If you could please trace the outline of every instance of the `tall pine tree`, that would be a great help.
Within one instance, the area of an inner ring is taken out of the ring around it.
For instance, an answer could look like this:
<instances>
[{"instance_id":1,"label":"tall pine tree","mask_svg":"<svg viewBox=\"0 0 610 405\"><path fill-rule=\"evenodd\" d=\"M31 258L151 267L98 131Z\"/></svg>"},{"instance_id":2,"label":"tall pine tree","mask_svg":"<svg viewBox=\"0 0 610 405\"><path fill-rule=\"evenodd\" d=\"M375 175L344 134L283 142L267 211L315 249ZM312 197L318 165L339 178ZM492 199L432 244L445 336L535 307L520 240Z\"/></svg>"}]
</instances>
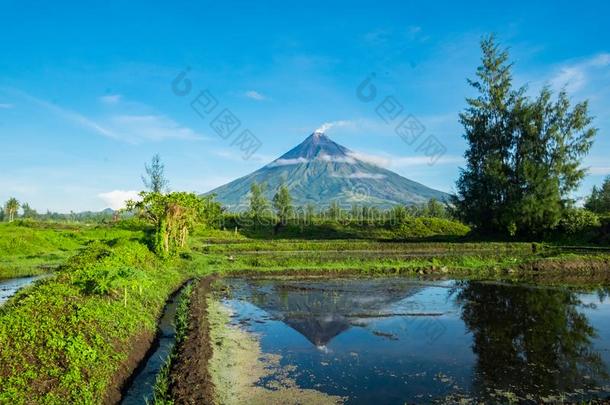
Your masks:
<instances>
[{"instance_id":1,"label":"tall pine tree","mask_svg":"<svg viewBox=\"0 0 610 405\"><path fill-rule=\"evenodd\" d=\"M583 157L588 153L597 130L590 127L592 120L588 113L587 101L571 107L566 91L560 92L556 101L552 101L552 92L545 86L535 100L525 97L525 88L513 89L511 70L507 51L500 49L492 36L482 40L482 64L477 71L477 80L468 82L479 92L479 97L467 99L468 107L460 116L469 146L465 155L467 163L457 183L458 193L455 203L462 218L483 233L537 235L547 232L557 224L563 210L572 204L570 194L579 184L586 172L580 166Z\"/></svg>"}]
</instances>

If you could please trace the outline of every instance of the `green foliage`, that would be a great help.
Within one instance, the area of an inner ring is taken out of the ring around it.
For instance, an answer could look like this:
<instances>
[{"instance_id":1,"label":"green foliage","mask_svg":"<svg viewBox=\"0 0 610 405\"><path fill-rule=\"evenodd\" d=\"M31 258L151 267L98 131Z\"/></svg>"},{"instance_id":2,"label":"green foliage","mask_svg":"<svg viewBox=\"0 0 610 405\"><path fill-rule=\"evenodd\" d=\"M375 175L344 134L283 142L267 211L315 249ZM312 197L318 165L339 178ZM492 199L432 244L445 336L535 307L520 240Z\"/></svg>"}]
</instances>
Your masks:
<instances>
[{"instance_id":1,"label":"green foliage","mask_svg":"<svg viewBox=\"0 0 610 405\"><path fill-rule=\"evenodd\" d=\"M176 254L179 250L186 247L189 233L196 223L211 225L207 221L214 220L220 211L219 207L208 197L200 197L193 193L175 192L164 194L153 192L140 192L141 201L127 201L127 210L135 211L138 217L153 225L155 230L153 246L156 253L163 256Z\"/></svg>"},{"instance_id":2,"label":"green foliage","mask_svg":"<svg viewBox=\"0 0 610 405\"><path fill-rule=\"evenodd\" d=\"M253 219L255 227L256 226L263 221L262 220L264 217L269 215L269 203L264 195L266 186L264 183L260 184L253 182L250 187L249 204L249 216Z\"/></svg>"},{"instance_id":3,"label":"green foliage","mask_svg":"<svg viewBox=\"0 0 610 405\"><path fill-rule=\"evenodd\" d=\"M169 182L165 176L164 171L164 166L161 161L160 154L156 154L152 157L150 165L145 164L145 168L146 176L142 176L142 180L144 185L150 192L155 193L164 193L168 191Z\"/></svg>"},{"instance_id":4,"label":"green foliage","mask_svg":"<svg viewBox=\"0 0 610 405\"><path fill-rule=\"evenodd\" d=\"M286 224L289 218L293 215L292 198L286 185L285 184L281 184L273 198L273 205L275 209L280 222L283 224Z\"/></svg>"},{"instance_id":5,"label":"green foliage","mask_svg":"<svg viewBox=\"0 0 610 405\"><path fill-rule=\"evenodd\" d=\"M424 217L422 218L405 218L401 223L397 233L400 237L407 238L418 238L444 235L459 236L464 236L470 232L470 228L462 223L445 219L432 217Z\"/></svg>"},{"instance_id":6,"label":"green foliage","mask_svg":"<svg viewBox=\"0 0 610 405\"><path fill-rule=\"evenodd\" d=\"M35 219L38 217L38 213L32 208L31 208L29 204L24 202L21 207L23 212L22 217L25 219Z\"/></svg>"},{"instance_id":7,"label":"green foliage","mask_svg":"<svg viewBox=\"0 0 610 405\"><path fill-rule=\"evenodd\" d=\"M8 222L12 222L16 217L21 204L19 202L17 199L12 197L5 203L4 208L5 217Z\"/></svg>"},{"instance_id":8,"label":"green foliage","mask_svg":"<svg viewBox=\"0 0 610 405\"><path fill-rule=\"evenodd\" d=\"M600 219L596 214L586 209L576 208L573 208L565 210L559 222L558 228L563 232L569 235L575 235L600 226Z\"/></svg>"},{"instance_id":9,"label":"green foliage","mask_svg":"<svg viewBox=\"0 0 610 405\"><path fill-rule=\"evenodd\" d=\"M72 224L44 222L39 222L18 219L12 222L0 224L0 279L46 273L57 267L68 257L93 241L104 241L111 243L120 238L141 238L144 233L125 229L112 228L104 226L87 226L80 224Z\"/></svg>"},{"instance_id":10,"label":"green foliage","mask_svg":"<svg viewBox=\"0 0 610 405\"><path fill-rule=\"evenodd\" d=\"M172 262L161 262L140 243L129 241L121 241L111 248L97 243L83 252L54 277L22 291L0 308L0 403L22 404L29 403L52 404L78 403L87 404L101 403L122 362L126 360L133 340L143 333L153 334L156 326L156 320L168 296L187 276ZM83 281L95 279L99 276L103 281L94 289L83 288ZM115 268L119 268L109 282L105 274L113 274ZM149 283L143 283L136 273L142 274ZM125 290L129 294L126 301Z\"/></svg>"},{"instance_id":11,"label":"green foliage","mask_svg":"<svg viewBox=\"0 0 610 405\"><path fill-rule=\"evenodd\" d=\"M591 211L599 214L603 214L610 213L610 176L607 176L604 180L602 185L599 189L595 186L593 187L591 195L587 199L585 204L585 208Z\"/></svg>"},{"instance_id":12,"label":"green foliage","mask_svg":"<svg viewBox=\"0 0 610 405\"><path fill-rule=\"evenodd\" d=\"M571 108L567 94L562 90L554 102L549 88L543 88L538 97L533 100L525 96L525 88L513 89L511 69L507 52L500 49L492 36L482 41L482 64L477 71L477 80L468 82L479 92L478 98L467 98L468 107L460 116L469 146L466 153L467 165L457 183L459 197L455 201L459 214L467 223L475 225L480 232L510 235L540 235L554 228L560 218L562 210L570 205L569 195L579 184L585 173L580 166L582 157L588 153L596 132L591 126L592 119L589 115L587 102L580 103Z\"/></svg>"}]
</instances>

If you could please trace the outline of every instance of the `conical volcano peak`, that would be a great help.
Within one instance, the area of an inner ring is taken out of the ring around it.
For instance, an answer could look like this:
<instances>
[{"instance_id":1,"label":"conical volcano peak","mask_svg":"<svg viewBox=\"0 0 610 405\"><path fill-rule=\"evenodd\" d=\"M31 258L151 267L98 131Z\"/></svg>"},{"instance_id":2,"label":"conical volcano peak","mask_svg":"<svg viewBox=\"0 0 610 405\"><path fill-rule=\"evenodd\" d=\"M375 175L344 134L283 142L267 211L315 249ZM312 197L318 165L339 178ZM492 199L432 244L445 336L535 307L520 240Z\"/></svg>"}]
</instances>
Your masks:
<instances>
[{"instance_id":1,"label":"conical volcano peak","mask_svg":"<svg viewBox=\"0 0 610 405\"><path fill-rule=\"evenodd\" d=\"M315 139L327 139L329 140L328 136L322 130L318 129L316 130L315 130L311 136Z\"/></svg>"},{"instance_id":2,"label":"conical volcano peak","mask_svg":"<svg viewBox=\"0 0 610 405\"><path fill-rule=\"evenodd\" d=\"M271 199L282 183L287 186L291 194L295 206L303 206L310 204L322 206L334 202L349 208L355 204L382 207L401 205L422 204L433 198L441 201L448 199L449 195L403 177L398 174L358 158L358 154L330 139L324 131L328 128L320 127L311 133L298 145L283 155L254 172L211 191L207 194L216 194L218 200L230 210L239 211L248 206L250 189L253 183L266 184L266 198Z\"/></svg>"},{"instance_id":3,"label":"conical volcano peak","mask_svg":"<svg viewBox=\"0 0 610 405\"><path fill-rule=\"evenodd\" d=\"M279 158L280 159L297 159L301 158L309 160L317 158L321 156L328 156L335 157L337 156L344 157L348 156L351 152L350 150L334 142L321 130L316 130L310 135L300 144Z\"/></svg>"}]
</instances>

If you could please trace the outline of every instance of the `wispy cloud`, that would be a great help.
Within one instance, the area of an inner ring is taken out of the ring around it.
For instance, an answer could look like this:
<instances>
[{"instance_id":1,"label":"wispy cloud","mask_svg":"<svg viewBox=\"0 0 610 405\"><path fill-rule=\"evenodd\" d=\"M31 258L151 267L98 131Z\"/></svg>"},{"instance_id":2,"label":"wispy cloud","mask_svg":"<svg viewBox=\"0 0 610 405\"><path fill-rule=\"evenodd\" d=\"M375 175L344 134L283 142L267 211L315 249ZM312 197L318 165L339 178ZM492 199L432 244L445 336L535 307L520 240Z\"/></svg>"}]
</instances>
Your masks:
<instances>
[{"instance_id":1,"label":"wispy cloud","mask_svg":"<svg viewBox=\"0 0 610 405\"><path fill-rule=\"evenodd\" d=\"M564 88L569 92L573 93L581 90L591 81L591 76L595 74L598 69L610 66L610 54L606 53L602 53L578 62L569 64L559 67L550 81L550 85L556 90Z\"/></svg>"},{"instance_id":2,"label":"wispy cloud","mask_svg":"<svg viewBox=\"0 0 610 405\"><path fill-rule=\"evenodd\" d=\"M98 197L103 200L106 205L114 210L117 210L125 207L125 202L128 200L136 200L139 198L138 191L132 190L111 190L113 191L98 194Z\"/></svg>"},{"instance_id":3,"label":"wispy cloud","mask_svg":"<svg viewBox=\"0 0 610 405\"><path fill-rule=\"evenodd\" d=\"M598 175L610 175L610 166L593 166L588 169L589 174Z\"/></svg>"},{"instance_id":4,"label":"wispy cloud","mask_svg":"<svg viewBox=\"0 0 610 405\"><path fill-rule=\"evenodd\" d=\"M321 133L327 132L333 128L338 127L357 126L357 122L355 121L343 120L337 120L339 121L326 122L316 129L315 132L323 132Z\"/></svg>"},{"instance_id":5,"label":"wispy cloud","mask_svg":"<svg viewBox=\"0 0 610 405\"><path fill-rule=\"evenodd\" d=\"M191 140L202 140L206 138L187 127L181 125L169 117L158 114L127 114L106 116L94 119L83 114L58 105L20 91L16 92L24 99L54 114L60 118L109 138L135 144L147 141L160 141L172 139Z\"/></svg>"},{"instance_id":6,"label":"wispy cloud","mask_svg":"<svg viewBox=\"0 0 610 405\"><path fill-rule=\"evenodd\" d=\"M112 94L110 95L106 95L99 97L99 99L102 103L107 104L116 104L120 102L122 98L122 95L118 94Z\"/></svg>"},{"instance_id":7,"label":"wispy cloud","mask_svg":"<svg viewBox=\"0 0 610 405\"><path fill-rule=\"evenodd\" d=\"M385 175L376 173L369 173L359 171L352 173L343 175L341 174L333 174L332 177L348 178L353 179L382 179L386 177Z\"/></svg>"},{"instance_id":8,"label":"wispy cloud","mask_svg":"<svg viewBox=\"0 0 610 405\"><path fill-rule=\"evenodd\" d=\"M300 164L309 162L309 160L305 158L301 157L297 158L291 159L278 159L270 163L269 166L270 167L284 166Z\"/></svg>"},{"instance_id":9,"label":"wispy cloud","mask_svg":"<svg viewBox=\"0 0 610 405\"><path fill-rule=\"evenodd\" d=\"M218 150L212 152L217 156L227 160L244 163L257 163L257 164L270 162L274 158L270 156L257 153L253 154L247 161L244 162L243 155L233 150L222 149Z\"/></svg>"},{"instance_id":10,"label":"wispy cloud","mask_svg":"<svg viewBox=\"0 0 610 405\"><path fill-rule=\"evenodd\" d=\"M171 139L194 140L202 140L206 138L198 134L190 128L182 126L170 118L162 115L120 115L109 118L109 123L120 132L125 139L131 142L138 142L147 140L152 141L161 141Z\"/></svg>"},{"instance_id":11,"label":"wispy cloud","mask_svg":"<svg viewBox=\"0 0 610 405\"><path fill-rule=\"evenodd\" d=\"M0 103L0 109L10 109L14 107L14 105L9 103Z\"/></svg>"},{"instance_id":12,"label":"wispy cloud","mask_svg":"<svg viewBox=\"0 0 610 405\"><path fill-rule=\"evenodd\" d=\"M112 130L107 128L95 121L89 118L84 115L39 98L35 97L23 92L19 91L19 94L25 99L49 111L59 117L85 128L104 136L115 139L121 139L120 135Z\"/></svg>"},{"instance_id":13,"label":"wispy cloud","mask_svg":"<svg viewBox=\"0 0 610 405\"><path fill-rule=\"evenodd\" d=\"M397 156L389 154L379 155L360 152L353 152L349 155L356 159L382 167L395 169L409 167L426 166L430 166L430 158L426 156ZM443 156L434 162L435 165L456 165L463 164L464 160L461 156Z\"/></svg>"},{"instance_id":14,"label":"wispy cloud","mask_svg":"<svg viewBox=\"0 0 610 405\"><path fill-rule=\"evenodd\" d=\"M259 92L254 90L249 90L244 93L245 98L246 97L257 101L262 101L267 99L268 98Z\"/></svg>"}]
</instances>

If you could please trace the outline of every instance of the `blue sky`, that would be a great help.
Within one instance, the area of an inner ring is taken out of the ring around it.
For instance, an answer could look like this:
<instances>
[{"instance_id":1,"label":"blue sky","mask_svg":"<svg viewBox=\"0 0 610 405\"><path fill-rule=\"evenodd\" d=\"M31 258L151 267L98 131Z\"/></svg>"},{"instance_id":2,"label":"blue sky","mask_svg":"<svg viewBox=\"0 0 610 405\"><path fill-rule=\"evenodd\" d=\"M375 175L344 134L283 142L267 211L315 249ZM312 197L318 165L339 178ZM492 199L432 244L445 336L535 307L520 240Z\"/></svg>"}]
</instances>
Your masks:
<instances>
[{"instance_id":1,"label":"blue sky","mask_svg":"<svg viewBox=\"0 0 610 405\"><path fill-rule=\"evenodd\" d=\"M338 123L326 132L334 140L407 177L443 191L453 191L465 147L457 117L472 91L466 83L478 64L480 37L493 31L504 46L510 47L516 84L527 84L533 95L545 83L557 89L565 85L574 101L588 99L600 134L586 163L591 172L576 195L584 195L610 171L610 28L607 23L610 7L603 2L514 2L508 3L470 2L468 6L439 2L266 2L264 6L254 2L72 2L0 1L0 202L13 195L40 211L97 210L117 205L119 200L142 188L140 177L144 164L156 151L162 155L172 189L203 192L250 172L283 154L324 123ZM446 147L446 154L431 167L415 146L404 143L375 112L375 107L385 96L392 96ZM250 159L244 160L239 149L213 132L209 121L196 114L189 103L196 94L206 89L215 97L220 108L228 108L263 144ZM356 97L356 87L373 72L378 99L366 104ZM181 98L172 92L172 80L188 66L192 93Z\"/></svg>"}]
</instances>

